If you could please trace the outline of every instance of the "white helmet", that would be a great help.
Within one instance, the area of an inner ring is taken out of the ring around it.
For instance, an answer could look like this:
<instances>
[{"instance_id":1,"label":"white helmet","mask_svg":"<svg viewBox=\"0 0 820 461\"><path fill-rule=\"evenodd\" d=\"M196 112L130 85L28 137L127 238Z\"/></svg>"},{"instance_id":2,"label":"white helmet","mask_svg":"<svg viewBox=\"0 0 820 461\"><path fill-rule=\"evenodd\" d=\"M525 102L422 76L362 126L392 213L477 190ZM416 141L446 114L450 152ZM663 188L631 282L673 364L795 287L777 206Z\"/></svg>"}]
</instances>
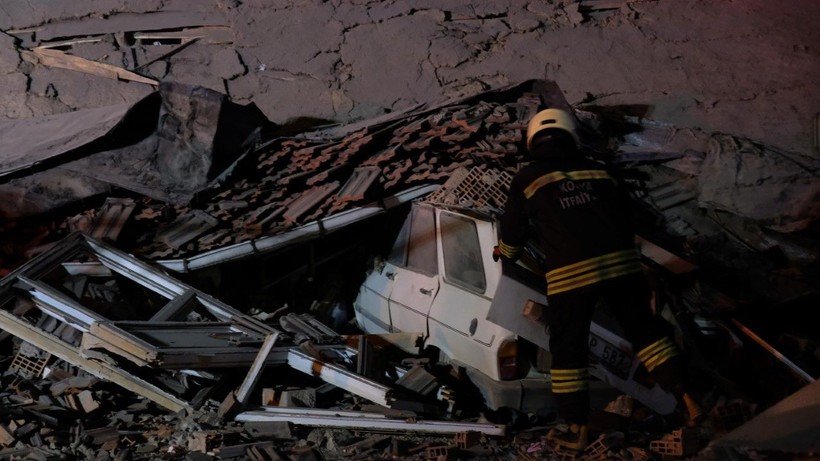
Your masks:
<instances>
[{"instance_id":1,"label":"white helmet","mask_svg":"<svg viewBox=\"0 0 820 461\"><path fill-rule=\"evenodd\" d=\"M554 109L550 108L539 112L533 116L528 125L526 139L528 151L532 148L532 141L536 134L545 130L554 129L562 130L570 134L575 142L576 146L580 144L580 142L573 116L565 111L560 109Z\"/></svg>"}]
</instances>

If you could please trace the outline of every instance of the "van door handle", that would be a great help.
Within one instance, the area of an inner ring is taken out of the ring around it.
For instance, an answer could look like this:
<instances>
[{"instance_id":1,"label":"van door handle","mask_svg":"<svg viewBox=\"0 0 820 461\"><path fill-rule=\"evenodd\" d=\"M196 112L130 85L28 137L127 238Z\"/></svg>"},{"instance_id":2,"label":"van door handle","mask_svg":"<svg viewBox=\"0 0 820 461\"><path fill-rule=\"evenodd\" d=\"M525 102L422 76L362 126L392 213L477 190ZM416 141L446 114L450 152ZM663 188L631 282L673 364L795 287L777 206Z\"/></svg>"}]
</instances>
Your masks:
<instances>
[{"instance_id":1,"label":"van door handle","mask_svg":"<svg viewBox=\"0 0 820 461\"><path fill-rule=\"evenodd\" d=\"M391 280L394 280L396 274L393 272L387 272L386 274L385 272L385 277Z\"/></svg>"},{"instance_id":2,"label":"van door handle","mask_svg":"<svg viewBox=\"0 0 820 461\"><path fill-rule=\"evenodd\" d=\"M422 294L429 295L427 296L431 295L433 290L432 289L428 289L420 288L419 290Z\"/></svg>"}]
</instances>

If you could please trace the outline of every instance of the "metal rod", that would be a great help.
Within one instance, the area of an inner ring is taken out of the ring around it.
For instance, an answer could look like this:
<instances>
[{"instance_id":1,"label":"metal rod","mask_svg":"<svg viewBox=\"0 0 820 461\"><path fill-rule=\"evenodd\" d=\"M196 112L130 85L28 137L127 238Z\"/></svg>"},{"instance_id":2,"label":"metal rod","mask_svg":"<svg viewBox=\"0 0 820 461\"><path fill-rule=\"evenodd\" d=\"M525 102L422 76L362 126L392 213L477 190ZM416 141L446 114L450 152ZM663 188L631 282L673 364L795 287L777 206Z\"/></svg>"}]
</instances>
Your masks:
<instances>
[{"instance_id":1,"label":"metal rod","mask_svg":"<svg viewBox=\"0 0 820 461\"><path fill-rule=\"evenodd\" d=\"M302 416L325 416L352 417L378 419L386 419L387 415L380 413L364 412L348 410L333 410L304 407L295 408L291 407L267 406L261 406L247 411L262 412L268 414L287 415L298 414Z\"/></svg>"},{"instance_id":2,"label":"metal rod","mask_svg":"<svg viewBox=\"0 0 820 461\"><path fill-rule=\"evenodd\" d=\"M731 320L741 331L782 362L796 374L804 379L806 382L811 383L815 381L815 379L763 339L737 320L732 318Z\"/></svg>"},{"instance_id":3,"label":"metal rod","mask_svg":"<svg viewBox=\"0 0 820 461\"><path fill-rule=\"evenodd\" d=\"M317 377L327 382L380 405L388 406L391 399L392 389L356 374L339 366L318 360L296 349L290 349L288 356L288 364L293 368L304 373Z\"/></svg>"},{"instance_id":4,"label":"metal rod","mask_svg":"<svg viewBox=\"0 0 820 461\"><path fill-rule=\"evenodd\" d=\"M290 413L273 413L265 411L251 411L240 413L234 419L240 422L275 422L284 421L299 425L327 427L354 428L365 430L415 432L428 432L444 434L454 434L472 431L494 436L503 436L505 432L505 426L490 424L441 421L423 421L409 422L405 420L392 419L371 417L364 413L351 416L344 416L334 413L326 415L308 414L302 413L298 410L294 410Z\"/></svg>"}]
</instances>

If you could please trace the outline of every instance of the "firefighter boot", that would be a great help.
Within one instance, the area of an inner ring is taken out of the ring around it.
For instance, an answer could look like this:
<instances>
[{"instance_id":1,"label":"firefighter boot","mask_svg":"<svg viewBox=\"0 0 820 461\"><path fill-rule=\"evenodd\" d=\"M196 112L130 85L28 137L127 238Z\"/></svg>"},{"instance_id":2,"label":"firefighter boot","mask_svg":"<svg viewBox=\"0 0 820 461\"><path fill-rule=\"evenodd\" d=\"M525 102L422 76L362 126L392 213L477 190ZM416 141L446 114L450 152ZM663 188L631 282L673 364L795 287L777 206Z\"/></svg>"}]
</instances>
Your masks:
<instances>
[{"instance_id":1,"label":"firefighter boot","mask_svg":"<svg viewBox=\"0 0 820 461\"><path fill-rule=\"evenodd\" d=\"M587 425L581 425L572 423L565 432L556 428L551 429L547 435L547 441L554 447L558 449L566 449L581 452L588 446L588 429Z\"/></svg>"}]
</instances>

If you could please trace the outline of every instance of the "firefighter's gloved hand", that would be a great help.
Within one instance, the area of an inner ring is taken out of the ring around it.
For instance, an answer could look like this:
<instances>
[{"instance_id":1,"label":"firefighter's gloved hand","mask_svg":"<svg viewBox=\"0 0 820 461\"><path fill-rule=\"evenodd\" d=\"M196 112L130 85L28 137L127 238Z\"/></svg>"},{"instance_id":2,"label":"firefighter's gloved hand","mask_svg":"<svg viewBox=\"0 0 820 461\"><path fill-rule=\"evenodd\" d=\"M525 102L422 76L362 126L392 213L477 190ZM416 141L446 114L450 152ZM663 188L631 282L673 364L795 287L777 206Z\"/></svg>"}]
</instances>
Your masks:
<instances>
[{"instance_id":1,"label":"firefighter's gloved hand","mask_svg":"<svg viewBox=\"0 0 820 461\"><path fill-rule=\"evenodd\" d=\"M492 254L492 257L495 262L498 262L501 257L501 254L499 246L495 245L497 246L494 246Z\"/></svg>"}]
</instances>

